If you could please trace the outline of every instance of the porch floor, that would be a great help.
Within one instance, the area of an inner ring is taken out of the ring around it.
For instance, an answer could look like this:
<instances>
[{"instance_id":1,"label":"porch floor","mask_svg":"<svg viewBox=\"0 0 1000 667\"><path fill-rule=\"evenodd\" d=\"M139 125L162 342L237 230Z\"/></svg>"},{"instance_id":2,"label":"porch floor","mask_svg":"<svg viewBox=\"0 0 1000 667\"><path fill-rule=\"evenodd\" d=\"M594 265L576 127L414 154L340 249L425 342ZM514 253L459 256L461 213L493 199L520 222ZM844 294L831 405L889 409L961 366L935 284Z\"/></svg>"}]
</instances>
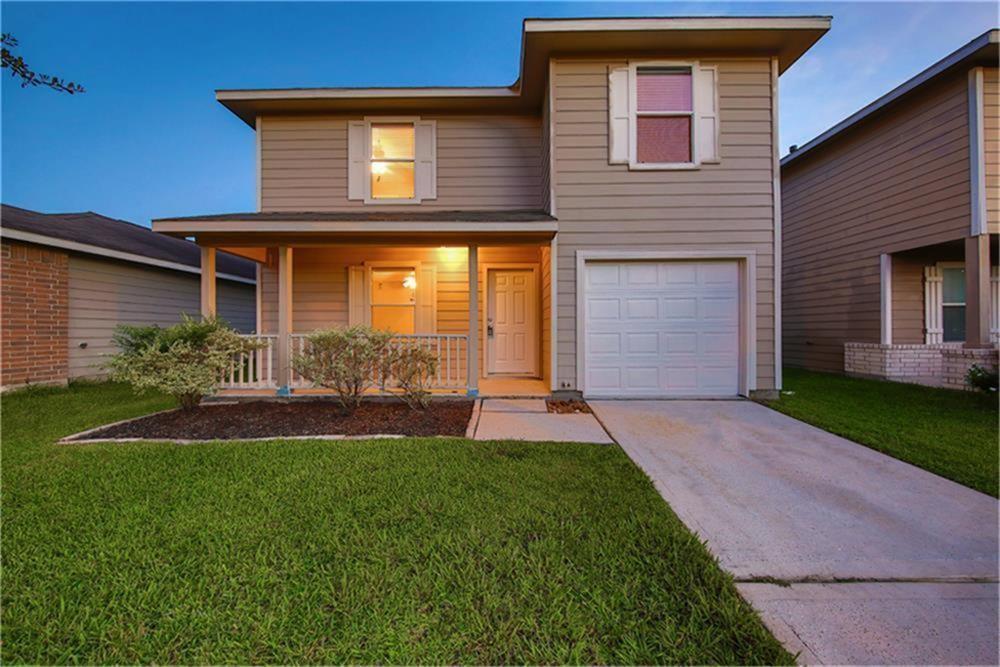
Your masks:
<instances>
[{"instance_id":1,"label":"porch floor","mask_svg":"<svg viewBox=\"0 0 1000 667\"><path fill-rule=\"evenodd\" d=\"M551 393L546 384L541 379L528 378L488 377L479 379L479 395L484 398L491 397L547 397Z\"/></svg>"}]
</instances>

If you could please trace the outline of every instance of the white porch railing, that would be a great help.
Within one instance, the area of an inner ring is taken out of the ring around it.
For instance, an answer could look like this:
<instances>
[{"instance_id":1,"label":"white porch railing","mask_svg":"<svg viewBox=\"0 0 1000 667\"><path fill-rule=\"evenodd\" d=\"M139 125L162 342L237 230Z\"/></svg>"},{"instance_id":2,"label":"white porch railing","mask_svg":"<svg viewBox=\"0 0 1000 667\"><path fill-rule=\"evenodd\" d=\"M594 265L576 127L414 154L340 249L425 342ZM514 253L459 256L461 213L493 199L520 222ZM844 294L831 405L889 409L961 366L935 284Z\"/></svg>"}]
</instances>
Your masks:
<instances>
[{"instance_id":1,"label":"white porch railing","mask_svg":"<svg viewBox=\"0 0 1000 667\"><path fill-rule=\"evenodd\" d=\"M261 348L247 353L234 355L230 362L230 367L223 376L222 389L264 389L277 388L276 353L277 335L260 335L252 334L241 336L265 344Z\"/></svg>"},{"instance_id":2,"label":"white porch railing","mask_svg":"<svg viewBox=\"0 0 1000 667\"><path fill-rule=\"evenodd\" d=\"M411 335L395 335L390 344L397 349L412 347L422 348L434 354L438 361L436 373L431 385L431 389L465 389L468 385L467 370L468 336L464 334L415 334ZM296 355L305 352L308 341L308 334L291 334L290 339L290 359ZM291 378L290 387L295 388L310 388L314 385L299 374L293 368L290 373ZM385 384L390 387L394 384L390 377ZM376 377L375 382L377 386L381 384Z\"/></svg>"}]
</instances>

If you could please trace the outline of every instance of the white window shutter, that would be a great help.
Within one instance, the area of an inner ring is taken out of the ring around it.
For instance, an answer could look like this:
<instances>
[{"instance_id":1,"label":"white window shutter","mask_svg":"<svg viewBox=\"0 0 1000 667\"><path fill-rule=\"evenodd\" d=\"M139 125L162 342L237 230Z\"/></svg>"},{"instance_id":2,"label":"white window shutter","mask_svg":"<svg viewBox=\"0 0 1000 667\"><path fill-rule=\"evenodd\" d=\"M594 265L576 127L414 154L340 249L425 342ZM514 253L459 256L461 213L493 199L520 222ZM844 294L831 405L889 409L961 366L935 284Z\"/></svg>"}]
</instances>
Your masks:
<instances>
[{"instance_id":1,"label":"white window shutter","mask_svg":"<svg viewBox=\"0 0 1000 667\"><path fill-rule=\"evenodd\" d=\"M364 200L366 195L367 179L367 150L366 123L362 121L348 121L348 200Z\"/></svg>"},{"instance_id":2,"label":"white window shutter","mask_svg":"<svg viewBox=\"0 0 1000 667\"><path fill-rule=\"evenodd\" d=\"M941 343L943 339L943 327L942 323L943 313L943 305L942 296L943 278L941 270L936 266L925 266L924 271L925 343L930 344Z\"/></svg>"},{"instance_id":3,"label":"white window shutter","mask_svg":"<svg viewBox=\"0 0 1000 667\"><path fill-rule=\"evenodd\" d=\"M697 65L695 69L694 84L694 109L696 120L695 134L696 148L696 162L720 162L719 143L718 77L717 67Z\"/></svg>"},{"instance_id":4,"label":"white window shutter","mask_svg":"<svg viewBox=\"0 0 1000 667\"><path fill-rule=\"evenodd\" d=\"M436 121L416 121L415 126L416 190L416 198L420 200L437 198L436 188L437 184L436 155Z\"/></svg>"},{"instance_id":5,"label":"white window shutter","mask_svg":"<svg viewBox=\"0 0 1000 667\"><path fill-rule=\"evenodd\" d=\"M627 66L609 68L608 80L609 84L608 92L609 114L609 164L629 163L629 71Z\"/></svg>"},{"instance_id":6,"label":"white window shutter","mask_svg":"<svg viewBox=\"0 0 1000 667\"><path fill-rule=\"evenodd\" d=\"M436 277L436 265L421 265L417 274L415 332L419 334L432 334L437 332L437 300Z\"/></svg>"},{"instance_id":7,"label":"white window shutter","mask_svg":"<svg viewBox=\"0 0 1000 667\"><path fill-rule=\"evenodd\" d=\"M368 324L370 320L370 310L368 302L368 292L366 282L367 272L364 266L348 266L348 322L349 326Z\"/></svg>"}]
</instances>

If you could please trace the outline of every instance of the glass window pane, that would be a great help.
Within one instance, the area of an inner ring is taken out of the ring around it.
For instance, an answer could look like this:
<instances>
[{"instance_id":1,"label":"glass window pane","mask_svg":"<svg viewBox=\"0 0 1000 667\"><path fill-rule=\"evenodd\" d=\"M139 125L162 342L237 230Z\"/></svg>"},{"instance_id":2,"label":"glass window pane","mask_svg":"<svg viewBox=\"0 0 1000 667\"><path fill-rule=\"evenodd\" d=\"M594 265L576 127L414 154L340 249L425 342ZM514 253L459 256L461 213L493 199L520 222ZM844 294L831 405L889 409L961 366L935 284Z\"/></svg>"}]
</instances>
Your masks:
<instances>
[{"instance_id":1,"label":"glass window pane","mask_svg":"<svg viewBox=\"0 0 1000 667\"><path fill-rule=\"evenodd\" d=\"M964 268L945 268L942 270L943 280L943 303L956 303L960 304L965 303L965 272Z\"/></svg>"},{"instance_id":2,"label":"glass window pane","mask_svg":"<svg viewBox=\"0 0 1000 667\"><path fill-rule=\"evenodd\" d=\"M965 306L943 306L943 338L944 342L961 342L965 340Z\"/></svg>"},{"instance_id":3,"label":"glass window pane","mask_svg":"<svg viewBox=\"0 0 1000 667\"><path fill-rule=\"evenodd\" d=\"M373 199L412 199L415 195L415 178L413 162L387 162L373 161L371 165L371 195Z\"/></svg>"},{"instance_id":4,"label":"glass window pane","mask_svg":"<svg viewBox=\"0 0 1000 667\"><path fill-rule=\"evenodd\" d=\"M372 306L372 324L373 328L398 334L411 334L415 333L414 326L415 312L413 307L386 306Z\"/></svg>"},{"instance_id":5,"label":"glass window pane","mask_svg":"<svg viewBox=\"0 0 1000 667\"><path fill-rule=\"evenodd\" d=\"M691 118L687 116L671 117L662 117L640 116L637 120L637 160L641 163L691 163Z\"/></svg>"},{"instance_id":6,"label":"glass window pane","mask_svg":"<svg viewBox=\"0 0 1000 667\"><path fill-rule=\"evenodd\" d=\"M371 129L371 158L376 159L414 159L415 135L414 125L405 123L394 123L392 124L372 124Z\"/></svg>"},{"instance_id":7,"label":"glass window pane","mask_svg":"<svg viewBox=\"0 0 1000 667\"><path fill-rule=\"evenodd\" d=\"M415 303L416 283L414 270L410 268L378 268L371 271L371 304L376 305L410 305Z\"/></svg>"},{"instance_id":8,"label":"glass window pane","mask_svg":"<svg viewBox=\"0 0 1000 667\"><path fill-rule=\"evenodd\" d=\"M692 97L692 76L689 68L642 68L637 71L637 107L639 111L689 111L693 110Z\"/></svg>"}]
</instances>

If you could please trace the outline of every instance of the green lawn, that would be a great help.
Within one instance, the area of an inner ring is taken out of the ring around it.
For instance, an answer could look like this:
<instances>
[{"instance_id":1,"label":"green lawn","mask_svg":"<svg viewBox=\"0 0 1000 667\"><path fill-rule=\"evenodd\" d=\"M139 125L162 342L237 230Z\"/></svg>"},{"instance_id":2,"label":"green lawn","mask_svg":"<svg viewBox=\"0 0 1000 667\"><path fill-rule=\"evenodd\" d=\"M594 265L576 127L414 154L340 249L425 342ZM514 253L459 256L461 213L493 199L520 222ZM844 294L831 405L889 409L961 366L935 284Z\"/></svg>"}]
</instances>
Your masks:
<instances>
[{"instance_id":1,"label":"green lawn","mask_svg":"<svg viewBox=\"0 0 1000 667\"><path fill-rule=\"evenodd\" d=\"M796 369L784 369L784 390L779 400L765 403L771 407L786 414L993 496L998 496L998 401L997 396L812 372Z\"/></svg>"},{"instance_id":2,"label":"green lawn","mask_svg":"<svg viewBox=\"0 0 1000 667\"><path fill-rule=\"evenodd\" d=\"M431 439L335 442L286 441L181 446L162 444L56 446L54 439L85 428L165 407L163 398L138 399L120 385L76 385L67 390L39 390L4 396L2 404L2 663L788 663L791 659L737 594L732 583L659 497L649 481L617 447Z\"/></svg>"}]
</instances>

